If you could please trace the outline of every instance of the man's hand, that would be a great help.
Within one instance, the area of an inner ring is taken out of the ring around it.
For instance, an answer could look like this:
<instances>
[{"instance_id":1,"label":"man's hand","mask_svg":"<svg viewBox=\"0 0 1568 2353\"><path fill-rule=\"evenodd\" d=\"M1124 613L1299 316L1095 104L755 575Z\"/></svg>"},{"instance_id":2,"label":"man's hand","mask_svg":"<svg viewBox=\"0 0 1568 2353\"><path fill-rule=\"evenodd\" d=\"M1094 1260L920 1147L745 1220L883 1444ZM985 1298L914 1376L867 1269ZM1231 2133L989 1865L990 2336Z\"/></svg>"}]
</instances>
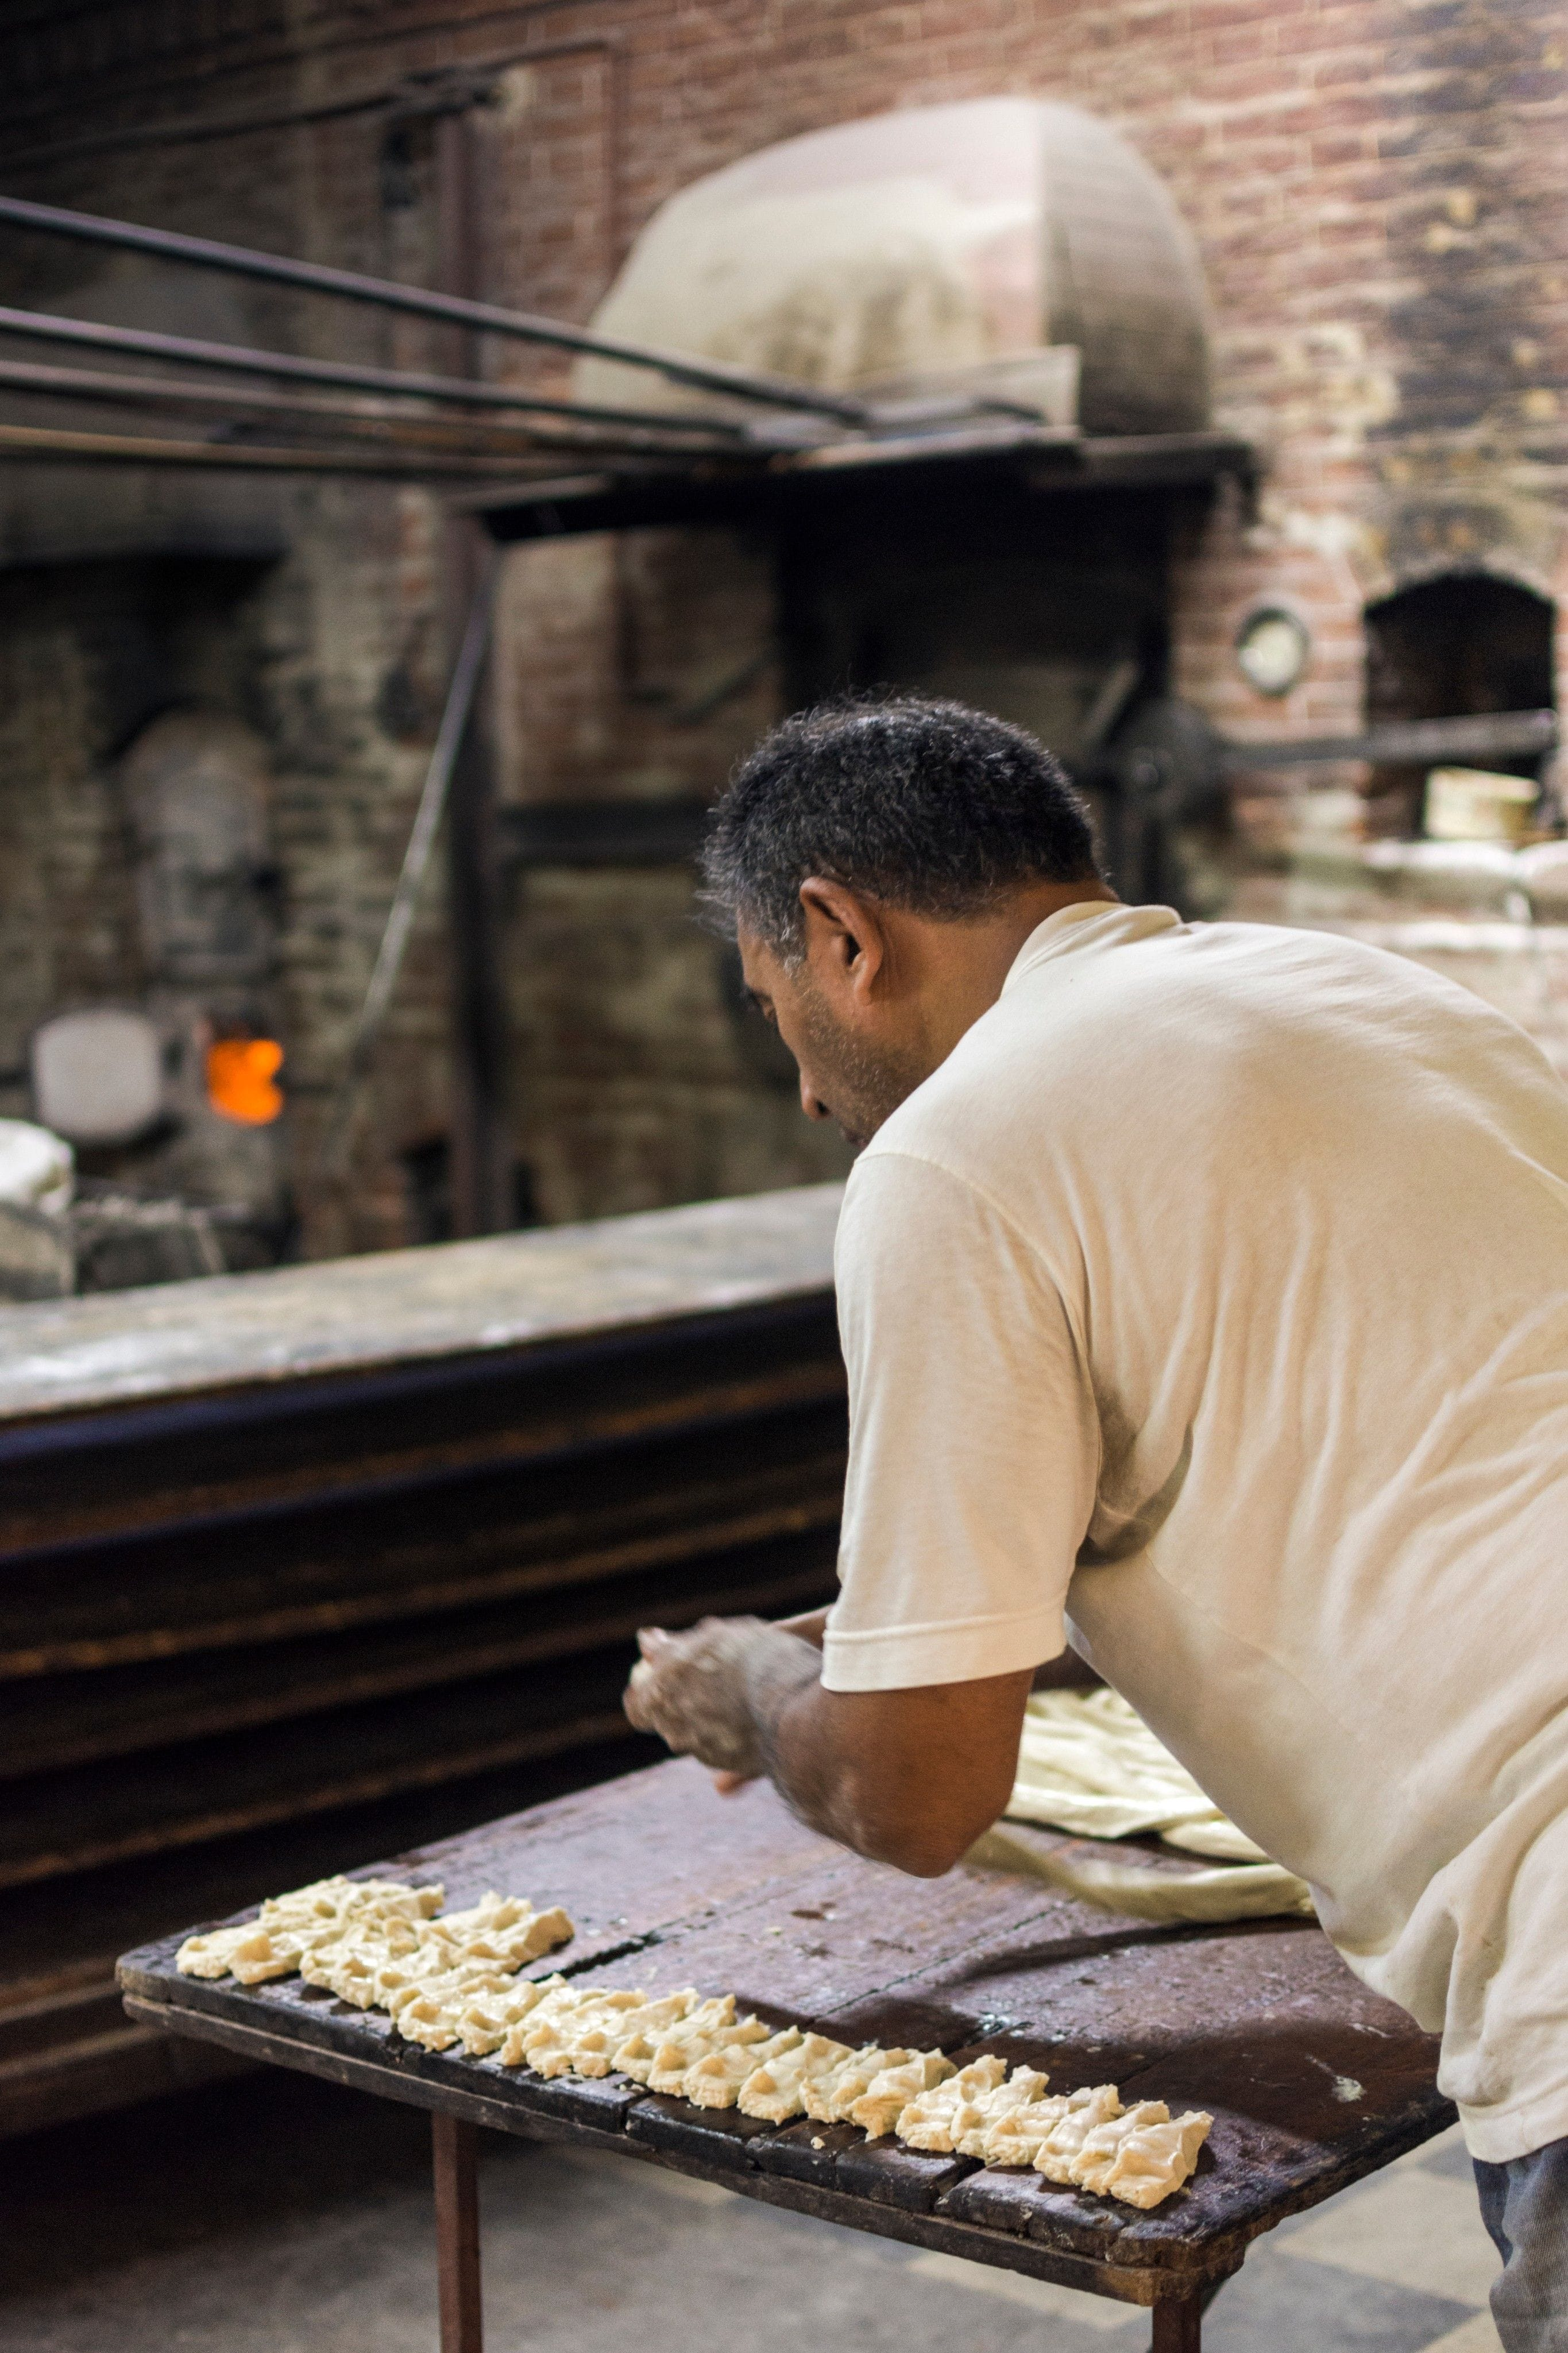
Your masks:
<instances>
[{"instance_id":1,"label":"man's hand","mask_svg":"<svg viewBox=\"0 0 1568 2353\"><path fill-rule=\"evenodd\" d=\"M623 1705L636 1728L658 1734L676 1754L690 1754L716 1773L740 1781L766 1772L765 1732L789 1698L805 1684L816 1684L820 1671L820 1653L795 1635L755 1619L706 1620L681 1635L650 1628L638 1633L641 1662L633 1671Z\"/></svg>"},{"instance_id":2,"label":"man's hand","mask_svg":"<svg viewBox=\"0 0 1568 2353\"><path fill-rule=\"evenodd\" d=\"M805 1637L754 1620L707 1620L681 1636L649 1630L638 1637L644 1658L634 1672L624 1704L634 1725L660 1734L677 1752L692 1754L728 1780L767 1773L802 1820L859 1852L923 1877L944 1873L1003 1810L1012 1788L1030 1671L951 1684L879 1692L832 1694L820 1686L820 1656Z\"/></svg>"}]
</instances>

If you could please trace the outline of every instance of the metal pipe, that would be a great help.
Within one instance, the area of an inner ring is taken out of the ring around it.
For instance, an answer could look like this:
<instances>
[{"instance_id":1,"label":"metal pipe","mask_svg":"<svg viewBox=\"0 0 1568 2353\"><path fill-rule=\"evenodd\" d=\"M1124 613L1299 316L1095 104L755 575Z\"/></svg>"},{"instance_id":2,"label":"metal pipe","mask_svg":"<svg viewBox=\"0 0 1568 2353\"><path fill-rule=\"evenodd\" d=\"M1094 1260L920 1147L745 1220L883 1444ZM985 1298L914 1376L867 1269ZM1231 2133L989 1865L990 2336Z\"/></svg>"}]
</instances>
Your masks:
<instances>
[{"instance_id":1,"label":"metal pipe","mask_svg":"<svg viewBox=\"0 0 1568 2353\"><path fill-rule=\"evenodd\" d=\"M1258 768L1363 761L1386 765L1411 765L1426 760L1473 756L1530 756L1552 749L1559 739L1559 721L1555 710L1538 710L1389 723L1355 736L1289 739L1253 742L1227 739L1220 746L1220 762L1226 773Z\"/></svg>"},{"instance_id":2,"label":"metal pipe","mask_svg":"<svg viewBox=\"0 0 1568 2353\"><path fill-rule=\"evenodd\" d=\"M820 415L851 425L866 425L871 411L858 400L716 362L704 363L584 331L538 315L188 235L135 225L12 196L0 196L0 220L17 227L143 253L268 282L284 284L652 371L679 385L778 408Z\"/></svg>"},{"instance_id":3,"label":"metal pipe","mask_svg":"<svg viewBox=\"0 0 1568 2353\"><path fill-rule=\"evenodd\" d=\"M194 409L239 424L248 416L324 424L354 436L405 448L429 448L473 455L525 457L532 452L586 456L670 455L666 444L624 433L580 435L499 419L492 422L412 414L369 402L335 402L245 387L200 385L147 375L121 375L0 359L0 390L74 401L151 410Z\"/></svg>"},{"instance_id":4,"label":"metal pipe","mask_svg":"<svg viewBox=\"0 0 1568 2353\"><path fill-rule=\"evenodd\" d=\"M494 605L497 561L492 555L486 563L476 589L404 860L346 1062L343 1079L328 1123L317 1162L317 1175L324 1179L335 1173L349 1134L357 1092L366 1071L401 969L422 886L446 807L453 772L473 707L476 689L488 652Z\"/></svg>"},{"instance_id":5,"label":"metal pipe","mask_svg":"<svg viewBox=\"0 0 1568 2353\"><path fill-rule=\"evenodd\" d=\"M571 402L444 375L313 359L146 330L109 325L0 305L0 332L150 357L233 373L473 406L552 416L580 422L612 425L680 436L684 441L697 436L744 442L746 428L730 420L682 417Z\"/></svg>"},{"instance_id":6,"label":"metal pipe","mask_svg":"<svg viewBox=\"0 0 1568 2353\"><path fill-rule=\"evenodd\" d=\"M277 472L334 473L414 480L451 477L469 481L477 477L504 481L518 480L518 461L502 457L419 456L350 448L326 450L170 439L154 436L101 434L0 423L0 453L16 458Z\"/></svg>"}]
</instances>

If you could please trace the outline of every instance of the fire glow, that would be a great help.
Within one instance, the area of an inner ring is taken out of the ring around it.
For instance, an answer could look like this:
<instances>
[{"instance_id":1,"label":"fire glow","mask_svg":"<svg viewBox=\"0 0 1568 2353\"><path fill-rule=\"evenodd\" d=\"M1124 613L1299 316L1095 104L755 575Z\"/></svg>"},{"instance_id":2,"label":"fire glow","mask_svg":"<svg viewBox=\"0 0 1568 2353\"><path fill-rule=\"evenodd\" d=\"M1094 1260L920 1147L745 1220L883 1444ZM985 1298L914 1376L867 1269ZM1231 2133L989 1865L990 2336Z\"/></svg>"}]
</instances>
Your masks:
<instances>
[{"instance_id":1,"label":"fire glow","mask_svg":"<svg viewBox=\"0 0 1568 2353\"><path fill-rule=\"evenodd\" d=\"M216 1040L208 1050L205 1068L207 1096L214 1109L225 1117L245 1125L258 1126L272 1124L283 1110L284 1097L275 1080L285 1058L281 1044L270 1039L226 1038Z\"/></svg>"}]
</instances>

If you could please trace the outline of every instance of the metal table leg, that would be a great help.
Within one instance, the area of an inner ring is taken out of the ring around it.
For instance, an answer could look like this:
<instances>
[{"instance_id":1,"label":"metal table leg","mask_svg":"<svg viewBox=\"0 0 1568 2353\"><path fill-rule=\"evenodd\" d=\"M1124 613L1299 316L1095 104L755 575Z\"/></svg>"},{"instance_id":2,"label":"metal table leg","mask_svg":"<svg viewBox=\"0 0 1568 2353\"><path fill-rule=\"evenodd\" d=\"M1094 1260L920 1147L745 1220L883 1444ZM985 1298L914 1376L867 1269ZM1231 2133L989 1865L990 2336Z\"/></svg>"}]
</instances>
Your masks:
<instances>
[{"instance_id":1,"label":"metal table leg","mask_svg":"<svg viewBox=\"0 0 1568 2353\"><path fill-rule=\"evenodd\" d=\"M1167 2297L1157 2300L1152 2306L1152 2353L1201 2353L1202 2316L1207 2297L1198 2295L1180 2298Z\"/></svg>"},{"instance_id":2,"label":"metal table leg","mask_svg":"<svg viewBox=\"0 0 1568 2353\"><path fill-rule=\"evenodd\" d=\"M477 2126L436 2111L432 2115L434 2179L437 2249L440 2353L483 2353L477 2165ZM1184 2344L1179 2348L1173 2338L1167 2353L1188 2353Z\"/></svg>"}]
</instances>

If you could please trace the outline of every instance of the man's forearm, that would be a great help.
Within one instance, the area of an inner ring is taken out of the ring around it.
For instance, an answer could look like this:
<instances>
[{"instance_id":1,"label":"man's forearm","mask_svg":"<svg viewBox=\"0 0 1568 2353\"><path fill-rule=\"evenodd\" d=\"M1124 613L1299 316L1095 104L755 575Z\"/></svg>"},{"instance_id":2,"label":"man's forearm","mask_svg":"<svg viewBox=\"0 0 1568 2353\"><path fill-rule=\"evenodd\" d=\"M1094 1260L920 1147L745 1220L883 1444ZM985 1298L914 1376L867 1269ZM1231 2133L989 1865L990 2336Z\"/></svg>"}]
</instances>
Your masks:
<instances>
[{"instance_id":1,"label":"man's forearm","mask_svg":"<svg viewBox=\"0 0 1568 2353\"><path fill-rule=\"evenodd\" d=\"M648 1629L638 1638L643 1655L626 1694L626 1714L639 1729L656 1732L678 1753L691 1755L718 1773L746 1778L767 1773L797 1817L812 1828L865 1855L920 1876L945 1872L1004 1809L1011 1789L1029 1670L950 1685L886 1691L833 1692L822 1687L820 1655L797 1636L755 1620L708 1620L680 1635Z\"/></svg>"},{"instance_id":2,"label":"man's forearm","mask_svg":"<svg viewBox=\"0 0 1568 2353\"><path fill-rule=\"evenodd\" d=\"M796 1817L809 1827L861 1853L879 1856L879 1825L867 1819L867 1806L852 1760L840 1755L832 1695L824 1691L819 1679L780 1694L770 1720L759 1723L759 1743L768 1775Z\"/></svg>"}]
</instances>

